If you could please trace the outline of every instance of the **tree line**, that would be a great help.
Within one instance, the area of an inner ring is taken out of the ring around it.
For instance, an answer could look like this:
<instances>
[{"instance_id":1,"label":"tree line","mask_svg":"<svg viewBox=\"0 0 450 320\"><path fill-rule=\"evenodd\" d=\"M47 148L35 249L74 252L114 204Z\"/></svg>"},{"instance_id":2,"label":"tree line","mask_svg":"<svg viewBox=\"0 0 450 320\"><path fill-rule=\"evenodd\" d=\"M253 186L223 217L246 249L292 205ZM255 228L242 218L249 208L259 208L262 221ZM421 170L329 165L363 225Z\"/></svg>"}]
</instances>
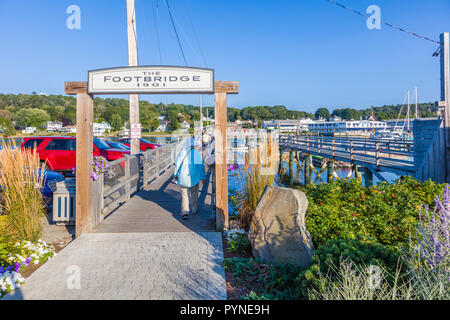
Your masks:
<instances>
[{"instance_id":1,"label":"tree line","mask_svg":"<svg viewBox=\"0 0 450 320\"><path fill-rule=\"evenodd\" d=\"M14 131L13 120L17 127L41 127L48 121L55 121L62 122L65 126L75 124L76 120L76 97L60 95L40 95L33 93L31 94L0 94L0 126L5 131ZM331 112L326 108L319 108L315 113L293 110L289 110L284 106L278 105L276 106L258 106L239 108L228 108L228 119L233 122L237 120L249 120L260 123L267 120L284 120L288 119L295 120L305 118L317 119L322 118L328 119L333 115L338 116L346 120L366 118L372 114L371 108L360 110L349 108L338 108ZM140 101L140 117L142 125L145 130L152 131L156 130L160 123L158 116L164 116L168 121L168 128L170 132L179 128L181 123L186 121L192 125L194 121L200 121L200 108L194 105L154 103L146 101ZM104 98L96 97L94 101L94 113L96 122L107 121L115 131L120 130L129 119L129 100L117 98ZM374 115L377 120L397 119L402 105L385 105L373 108ZM420 117L436 117L437 107L432 103L423 103L418 106ZM204 116L214 117L214 107L204 107L203 112ZM405 107L401 118L405 118L406 114Z\"/></svg>"}]
</instances>

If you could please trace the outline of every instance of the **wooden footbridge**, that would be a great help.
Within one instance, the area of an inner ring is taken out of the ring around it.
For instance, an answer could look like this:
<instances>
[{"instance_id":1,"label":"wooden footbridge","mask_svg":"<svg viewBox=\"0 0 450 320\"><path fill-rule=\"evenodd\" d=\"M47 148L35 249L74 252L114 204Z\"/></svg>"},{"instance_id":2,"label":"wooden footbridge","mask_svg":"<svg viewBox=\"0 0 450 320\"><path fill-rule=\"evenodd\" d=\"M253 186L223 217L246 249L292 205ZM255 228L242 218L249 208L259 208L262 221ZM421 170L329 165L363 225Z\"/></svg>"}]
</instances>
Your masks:
<instances>
[{"instance_id":1,"label":"wooden footbridge","mask_svg":"<svg viewBox=\"0 0 450 320\"><path fill-rule=\"evenodd\" d=\"M290 167L292 167L293 153L302 152L304 161L302 167L305 171L305 183L311 183L311 170L317 173L312 160L313 156L325 158L326 160L322 169L327 168L328 181L332 181L335 177L334 170L334 161L341 161L354 165L352 171L358 178L363 170L368 185L372 183L374 175L382 181L386 179L379 172L390 172L401 176L406 175L412 176L420 180L432 179L437 182L448 182L449 168L446 152L445 136L446 130L443 119L439 117L434 120L414 120L414 140L386 140L371 138L317 136L303 135L295 136L284 135L280 136L280 149L290 151Z\"/></svg>"}]
</instances>

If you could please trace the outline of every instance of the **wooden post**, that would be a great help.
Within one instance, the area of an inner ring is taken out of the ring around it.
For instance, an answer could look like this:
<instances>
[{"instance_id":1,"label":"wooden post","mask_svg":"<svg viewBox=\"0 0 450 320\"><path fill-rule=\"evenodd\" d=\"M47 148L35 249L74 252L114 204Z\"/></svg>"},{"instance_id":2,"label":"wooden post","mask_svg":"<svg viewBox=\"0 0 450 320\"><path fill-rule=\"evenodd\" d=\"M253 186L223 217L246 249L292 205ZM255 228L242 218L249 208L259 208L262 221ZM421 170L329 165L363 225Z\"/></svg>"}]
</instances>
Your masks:
<instances>
[{"instance_id":1,"label":"wooden post","mask_svg":"<svg viewBox=\"0 0 450 320\"><path fill-rule=\"evenodd\" d=\"M379 158L380 154L379 149L380 151L380 146L378 142L376 144L376 166L379 166Z\"/></svg>"},{"instance_id":2,"label":"wooden post","mask_svg":"<svg viewBox=\"0 0 450 320\"><path fill-rule=\"evenodd\" d=\"M125 190L123 198L123 201L126 202L131 199L131 180L130 182L131 177L130 168L131 156L126 156L125 159L125 177L124 177L126 182L125 185Z\"/></svg>"},{"instance_id":3,"label":"wooden post","mask_svg":"<svg viewBox=\"0 0 450 320\"><path fill-rule=\"evenodd\" d=\"M332 141L332 156L334 160L335 158L336 147L335 142L335 138L333 138Z\"/></svg>"},{"instance_id":4,"label":"wooden post","mask_svg":"<svg viewBox=\"0 0 450 320\"><path fill-rule=\"evenodd\" d=\"M450 60L450 55L449 40L450 34L447 32L441 34L440 37L441 46L440 50L441 74L441 101L445 101L444 112L444 127L445 143L446 165L444 169L446 173L446 182L450 182Z\"/></svg>"},{"instance_id":5,"label":"wooden post","mask_svg":"<svg viewBox=\"0 0 450 320\"><path fill-rule=\"evenodd\" d=\"M333 161L330 161L330 159L327 163L327 181L328 183L332 183L334 179L334 174L333 176L334 169L334 165Z\"/></svg>"},{"instance_id":6,"label":"wooden post","mask_svg":"<svg viewBox=\"0 0 450 320\"><path fill-rule=\"evenodd\" d=\"M359 165L353 165L353 169L355 173L355 178L361 180L361 172L359 171L360 167Z\"/></svg>"},{"instance_id":7,"label":"wooden post","mask_svg":"<svg viewBox=\"0 0 450 320\"><path fill-rule=\"evenodd\" d=\"M77 148L76 157L76 238L84 233L90 232L92 227L93 201L93 182L91 177L93 158L93 129L94 107L94 102L92 97L86 93L77 93L77 127L76 144Z\"/></svg>"},{"instance_id":8,"label":"wooden post","mask_svg":"<svg viewBox=\"0 0 450 320\"><path fill-rule=\"evenodd\" d=\"M217 231L227 230L229 227L228 204L228 181L227 158L227 94L237 94L239 91L239 86L238 82L224 81L216 81L215 86L215 124L216 128L215 133L215 144L216 174L216 227Z\"/></svg>"},{"instance_id":9,"label":"wooden post","mask_svg":"<svg viewBox=\"0 0 450 320\"><path fill-rule=\"evenodd\" d=\"M366 167L364 173L365 183L365 187L369 188L373 186L373 173L367 168Z\"/></svg>"},{"instance_id":10,"label":"wooden post","mask_svg":"<svg viewBox=\"0 0 450 320\"><path fill-rule=\"evenodd\" d=\"M354 159L354 143L352 139L351 144L351 149L350 147L351 156L351 161L355 160Z\"/></svg>"},{"instance_id":11,"label":"wooden post","mask_svg":"<svg viewBox=\"0 0 450 320\"><path fill-rule=\"evenodd\" d=\"M135 7L135 0L126 0L127 10L127 28L128 46L129 66L138 66L137 36L136 28ZM130 139L132 130L131 129L133 125L139 124L139 95L133 94L130 97ZM131 139L130 143L131 155L138 154L140 151L140 143L139 139Z\"/></svg>"},{"instance_id":12,"label":"wooden post","mask_svg":"<svg viewBox=\"0 0 450 320\"><path fill-rule=\"evenodd\" d=\"M290 182L289 182L291 186L294 184L294 180L293 167L293 156L294 154L292 150L289 153L289 174Z\"/></svg>"},{"instance_id":13,"label":"wooden post","mask_svg":"<svg viewBox=\"0 0 450 320\"><path fill-rule=\"evenodd\" d=\"M307 185L311 183L311 171L312 157L310 154L306 154L308 155L305 155L305 175L305 185Z\"/></svg>"},{"instance_id":14,"label":"wooden post","mask_svg":"<svg viewBox=\"0 0 450 320\"><path fill-rule=\"evenodd\" d=\"M226 145L227 140L226 136L227 126L227 93L215 93L215 107L216 143L216 148L215 152L216 158L216 227L217 231L220 231L228 229L228 179Z\"/></svg>"}]
</instances>

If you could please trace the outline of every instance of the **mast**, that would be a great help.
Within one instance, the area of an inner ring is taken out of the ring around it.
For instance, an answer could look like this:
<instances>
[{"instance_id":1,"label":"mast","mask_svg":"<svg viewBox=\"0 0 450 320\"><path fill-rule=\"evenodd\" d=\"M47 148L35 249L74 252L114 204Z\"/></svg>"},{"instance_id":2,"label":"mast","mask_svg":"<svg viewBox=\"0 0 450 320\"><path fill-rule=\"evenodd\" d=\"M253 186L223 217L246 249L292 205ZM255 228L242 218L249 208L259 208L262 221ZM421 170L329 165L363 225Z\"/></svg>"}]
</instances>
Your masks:
<instances>
[{"instance_id":1,"label":"mast","mask_svg":"<svg viewBox=\"0 0 450 320\"><path fill-rule=\"evenodd\" d=\"M137 36L136 30L135 7L135 0L126 0L127 16L127 30L128 44L129 66L138 66ZM130 139L131 135L133 126L139 124L139 95L133 94L130 97ZM131 154L138 154L140 151L140 139L131 139L130 144Z\"/></svg>"},{"instance_id":2,"label":"mast","mask_svg":"<svg viewBox=\"0 0 450 320\"><path fill-rule=\"evenodd\" d=\"M410 109L411 105L410 96L410 90L408 90L408 104L406 120L407 122L406 124L407 128L407 132L409 132L410 128L409 119L410 121Z\"/></svg>"},{"instance_id":3,"label":"mast","mask_svg":"<svg viewBox=\"0 0 450 320\"><path fill-rule=\"evenodd\" d=\"M419 118L418 103L418 88L416 85L415 90L415 104L416 102L415 106L416 110L415 111L415 118L417 119Z\"/></svg>"}]
</instances>

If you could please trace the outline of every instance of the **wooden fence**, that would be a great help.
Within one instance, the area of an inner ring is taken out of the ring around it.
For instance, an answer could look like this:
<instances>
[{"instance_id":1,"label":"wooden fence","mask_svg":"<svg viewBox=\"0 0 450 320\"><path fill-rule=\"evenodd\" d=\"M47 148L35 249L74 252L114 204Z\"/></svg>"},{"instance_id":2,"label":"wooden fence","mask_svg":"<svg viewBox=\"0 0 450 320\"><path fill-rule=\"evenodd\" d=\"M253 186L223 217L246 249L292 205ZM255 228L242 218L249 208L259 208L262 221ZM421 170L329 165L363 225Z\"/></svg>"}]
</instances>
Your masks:
<instances>
[{"instance_id":1,"label":"wooden fence","mask_svg":"<svg viewBox=\"0 0 450 320\"><path fill-rule=\"evenodd\" d=\"M415 172L414 151L414 142L407 140L389 140L366 138L354 138L318 136L306 136L308 135L292 136L284 135L280 137L280 148L303 152L307 154L321 156L327 158L365 166L370 166L379 170L397 173L398 174L410 174Z\"/></svg>"},{"instance_id":2,"label":"wooden fence","mask_svg":"<svg viewBox=\"0 0 450 320\"><path fill-rule=\"evenodd\" d=\"M106 216L126 202L137 192L146 186L168 170L173 164L173 155L180 146L180 142L165 145L159 148L142 153L138 155L128 156L110 163L107 171L98 178L93 184L93 212L91 220L91 225L93 229L100 224ZM58 197L54 198L53 215L53 220L59 223L72 224L75 222L75 205L66 206L65 203L72 203L75 196L75 189L68 189L66 185L74 182L74 179L70 179L57 184L57 189L55 193Z\"/></svg>"}]
</instances>

